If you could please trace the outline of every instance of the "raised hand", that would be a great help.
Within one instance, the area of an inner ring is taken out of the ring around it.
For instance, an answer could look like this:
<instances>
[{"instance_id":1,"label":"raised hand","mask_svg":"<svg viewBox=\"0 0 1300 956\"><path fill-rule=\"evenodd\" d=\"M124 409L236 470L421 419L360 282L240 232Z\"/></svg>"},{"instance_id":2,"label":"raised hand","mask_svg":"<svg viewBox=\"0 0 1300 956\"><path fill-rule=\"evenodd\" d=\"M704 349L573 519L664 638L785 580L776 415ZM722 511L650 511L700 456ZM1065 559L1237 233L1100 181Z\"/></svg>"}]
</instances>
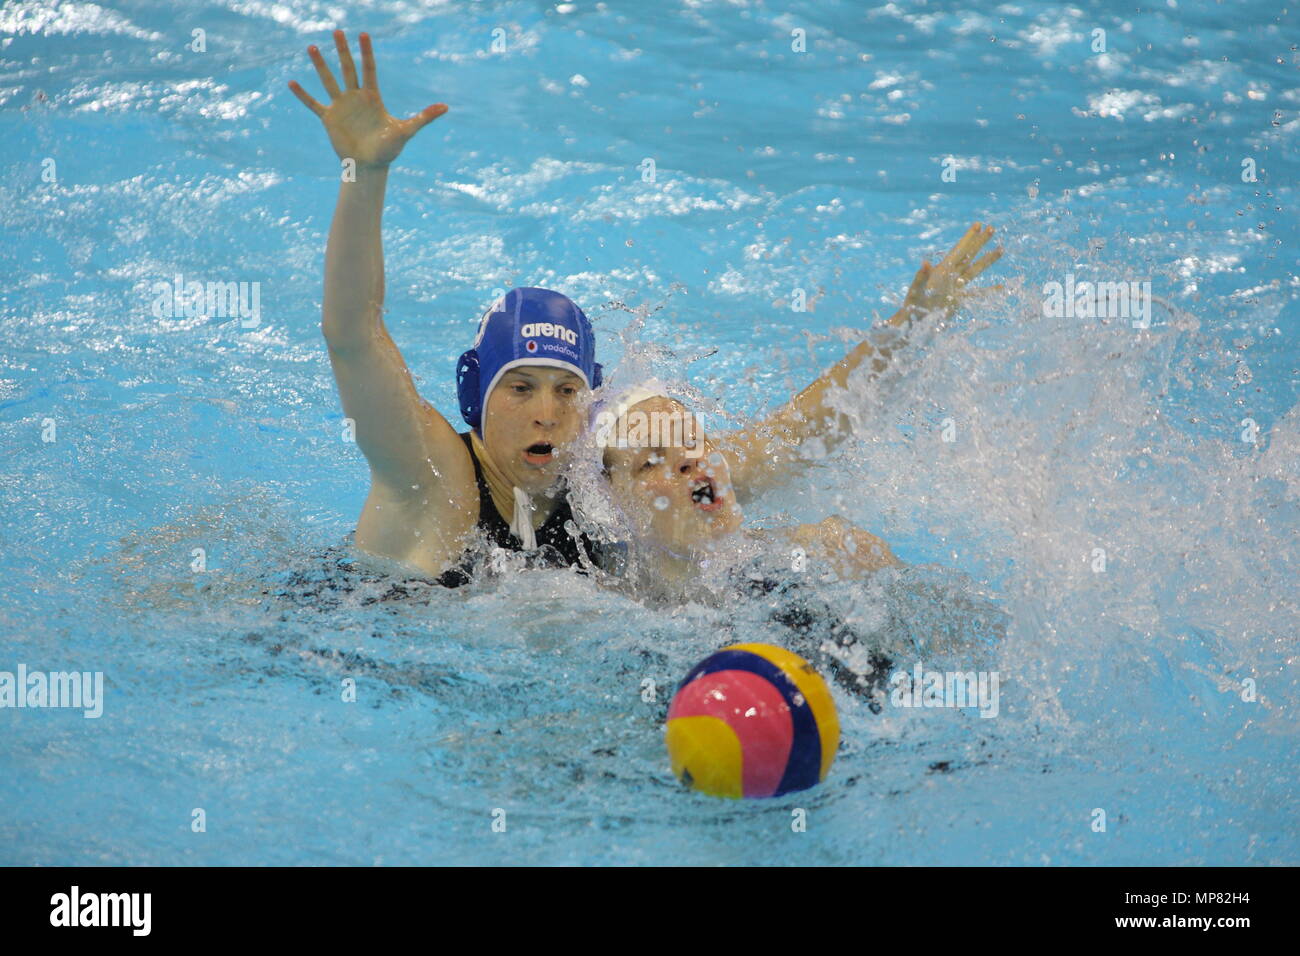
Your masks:
<instances>
[{"instance_id":1,"label":"raised hand","mask_svg":"<svg viewBox=\"0 0 1300 956\"><path fill-rule=\"evenodd\" d=\"M371 40L368 34L360 33L360 47L362 58L362 83L358 83L357 71L343 31L335 30L334 36L344 80L342 90L316 46L309 46L308 53L330 98L330 104L324 107L293 80L288 85L293 94L320 118L340 159L353 159L359 167L385 167L397 157L408 140L418 131L448 110L447 104L439 103L429 106L408 119L399 120L388 113L380 95Z\"/></svg>"},{"instance_id":2,"label":"raised hand","mask_svg":"<svg viewBox=\"0 0 1300 956\"><path fill-rule=\"evenodd\" d=\"M938 316L941 320L949 317L959 308L975 297L1000 289L1000 285L977 290L967 289L967 285L1001 257L1004 252L1000 246L978 258L976 256L992 236L995 230L976 221L936 267L926 259L917 273L901 308L889 321L891 325L902 326L928 316Z\"/></svg>"}]
</instances>

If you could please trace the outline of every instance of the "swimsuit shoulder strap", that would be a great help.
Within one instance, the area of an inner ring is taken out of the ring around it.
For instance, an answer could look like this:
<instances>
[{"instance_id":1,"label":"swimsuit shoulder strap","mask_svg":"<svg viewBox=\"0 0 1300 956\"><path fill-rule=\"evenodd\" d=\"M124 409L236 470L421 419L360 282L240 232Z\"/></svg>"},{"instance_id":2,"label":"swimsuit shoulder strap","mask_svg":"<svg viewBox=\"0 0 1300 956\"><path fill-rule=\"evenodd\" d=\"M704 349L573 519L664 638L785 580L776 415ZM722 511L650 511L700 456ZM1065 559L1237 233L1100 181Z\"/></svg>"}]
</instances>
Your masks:
<instances>
[{"instance_id":1,"label":"swimsuit shoulder strap","mask_svg":"<svg viewBox=\"0 0 1300 956\"><path fill-rule=\"evenodd\" d=\"M500 547L513 549L517 546L511 543L512 535L508 525L497 510L483 472L482 466L476 456L469 432L459 434L470 456L474 469L475 479L479 494L479 517L477 526L483 530L490 541Z\"/></svg>"},{"instance_id":2,"label":"swimsuit shoulder strap","mask_svg":"<svg viewBox=\"0 0 1300 956\"><path fill-rule=\"evenodd\" d=\"M468 432L460 433L473 462L480 500L478 526L493 545L509 550L516 551L521 549L521 543L497 510L480 463L477 458ZM560 566L580 564L576 543L564 526L574 517L566 496L561 499L542 525L536 529L535 538L539 547L548 546L558 553L558 560L551 562ZM589 554L596 555L600 550L583 535L581 539Z\"/></svg>"}]
</instances>

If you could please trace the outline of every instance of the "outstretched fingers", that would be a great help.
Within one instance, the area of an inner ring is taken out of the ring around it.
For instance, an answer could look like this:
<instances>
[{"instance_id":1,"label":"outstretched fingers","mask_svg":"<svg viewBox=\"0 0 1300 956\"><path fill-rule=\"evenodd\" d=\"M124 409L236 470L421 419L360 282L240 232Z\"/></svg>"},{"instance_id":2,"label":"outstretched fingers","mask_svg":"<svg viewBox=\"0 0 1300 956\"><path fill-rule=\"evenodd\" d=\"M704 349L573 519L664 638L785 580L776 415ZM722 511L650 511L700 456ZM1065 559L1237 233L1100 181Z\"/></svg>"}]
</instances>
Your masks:
<instances>
[{"instance_id":1,"label":"outstretched fingers","mask_svg":"<svg viewBox=\"0 0 1300 956\"><path fill-rule=\"evenodd\" d=\"M999 246L973 262L964 270L963 281L970 281L976 278L990 266L1003 256L1003 247Z\"/></svg>"},{"instance_id":2,"label":"outstretched fingers","mask_svg":"<svg viewBox=\"0 0 1300 956\"><path fill-rule=\"evenodd\" d=\"M965 260L978 246L981 233L981 224L977 222L969 227L967 231L950 250L937 267L939 271L956 271Z\"/></svg>"},{"instance_id":3,"label":"outstretched fingers","mask_svg":"<svg viewBox=\"0 0 1300 956\"><path fill-rule=\"evenodd\" d=\"M409 134L413 135L429 123L447 112L449 108L446 104L438 103L425 108L405 121Z\"/></svg>"},{"instance_id":4,"label":"outstretched fingers","mask_svg":"<svg viewBox=\"0 0 1300 956\"><path fill-rule=\"evenodd\" d=\"M341 29L334 31L333 35L339 57L345 85L348 90L359 89L357 70L344 33Z\"/></svg>"},{"instance_id":5,"label":"outstretched fingers","mask_svg":"<svg viewBox=\"0 0 1300 956\"><path fill-rule=\"evenodd\" d=\"M972 262L994 234L994 226L981 226L977 223L975 227L976 233L969 243L963 249L962 257L957 265L958 271L964 274L969 272Z\"/></svg>"},{"instance_id":6,"label":"outstretched fingers","mask_svg":"<svg viewBox=\"0 0 1300 956\"><path fill-rule=\"evenodd\" d=\"M920 295L927 285L931 272L931 267L928 260L923 260L921 267L918 271L905 297L905 301L909 301Z\"/></svg>"},{"instance_id":7,"label":"outstretched fingers","mask_svg":"<svg viewBox=\"0 0 1300 956\"><path fill-rule=\"evenodd\" d=\"M929 260L923 260L920 268L917 272L905 296L904 302L895 315L889 320L889 324L899 326L906 324L916 317L918 313L919 303L923 298L932 273L932 268Z\"/></svg>"},{"instance_id":8,"label":"outstretched fingers","mask_svg":"<svg viewBox=\"0 0 1300 956\"><path fill-rule=\"evenodd\" d=\"M323 116L325 109L321 104L312 97L295 81L290 81L288 85L290 89L299 100L319 117Z\"/></svg>"},{"instance_id":9,"label":"outstretched fingers","mask_svg":"<svg viewBox=\"0 0 1300 956\"><path fill-rule=\"evenodd\" d=\"M362 32L360 36L360 46L362 58L362 74L364 88L378 90L377 74L371 39L369 34Z\"/></svg>"},{"instance_id":10,"label":"outstretched fingers","mask_svg":"<svg viewBox=\"0 0 1300 956\"><path fill-rule=\"evenodd\" d=\"M308 48L308 52L319 77L332 101L342 95L338 84L320 52L319 48L313 45Z\"/></svg>"},{"instance_id":11,"label":"outstretched fingers","mask_svg":"<svg viewBox=\"0 0 1300 956\"><path fill-rule=\"evenodd\" d=\"M971 263L982 250L993 236L994 232L994 227L990 226L985 226L981 234L977 243L970 249L970 253L963 265L965 268L969 268Z\"/></svg>"}]
</instances>

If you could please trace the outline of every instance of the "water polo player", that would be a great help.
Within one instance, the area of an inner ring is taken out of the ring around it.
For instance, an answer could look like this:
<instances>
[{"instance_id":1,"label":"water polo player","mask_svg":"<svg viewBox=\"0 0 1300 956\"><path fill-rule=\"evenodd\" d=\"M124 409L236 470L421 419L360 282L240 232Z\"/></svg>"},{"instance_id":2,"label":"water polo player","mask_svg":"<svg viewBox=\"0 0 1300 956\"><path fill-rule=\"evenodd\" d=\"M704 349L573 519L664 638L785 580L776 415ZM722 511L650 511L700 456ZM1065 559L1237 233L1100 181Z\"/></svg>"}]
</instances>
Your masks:
<instances>
[{"instance_id":1,"label":"water polo player","mask_svg":"<svg viewBox=\"0 0 1300 956\"><path fill-rule=\"evenodd\" d=\"M864 640L823 599L762 559L779 555L788 571L792 555L801 554L810 565L850 580L898 563L885 542L836 516L818 523L766 529L745 527L727 460L685 405L668 395L662 383L652 380L596 404L589 439L598 456L601 476L592 478L590 461L575 460L575 494L582 522L609 528L622 547L605 551L598 579L656 605L693 601L730 608L735 601L754 596L763 603L765 618L785 628L785 644L854 692L867 697L873 710L879 710L877 695L892 664L870 641Z\"/></svg>"},{"instance_id":2,"label":"water polo player","mask_svg":"<svg viewBox=\"0 0 1300 956\"><path fill-rule=\"evenodd\" d=\"M513 288L483 315L474 345L457 364L460 409L471 430L459 435L440 413L418 395L408 369L382 321L384 285L381 220L388 168L411 136L448 109L438 103L403 121L388 114L379 94L371 38L361 33L361 83L342 30L334 33L344 79L342 90L316 46L308 52L331 101L326 108L293 82L290 90L320 118L340 159L355 162L355 181L342 183L327 246L322 325L345 414L355 423L356 440L371 468L371 488L356 529L355 545L364 551L405 562L451 586L465 582L475 560L466 548L474 542L515 550L537 550L545 563L561 565L577 562L576 542L563 527L571 516L564 497L563 472L567 448L582 428L588 391L601 383L590 324L581 310L561 293L535 288Z\"/></svg>"},{"instance_id":3,"label":"water polo player","mask_svg":"<svg viewBox=\"0 0 1300 956\"><path fill-rule=\"evenodd\" d=\"M704 434L695 415L656 381L628 386L594 404L586 443L591 454L578 460L578 475L598 457L601 474L608 482L613 510L605 506L599 481L581 480L587 499L583 518L595 527L610 527L634 560L623 568L631 583L653 593L683 595L710 585L699 578L705 563L717 565L721 547L744 548L745 542L779 544L783 550L797 549L846 577L898 563L884 542L835 515L819 523L764 531L744 529L739 503L781 478L791 478L798 455L779 453L782 446L793 448L815 436L828 446L845 435L840 414L826 402L834 390L846 388L850 375L871 357L870 376L878 376L916 325L942 319L988 290L967 289L968 284L1001 256L1001 248L976 258L994 231L976 222L936 267L924 260L901 306L886 325L897 333L890 349L864 342L771 417L752 428L715 437Z\"/></svg>"},{"instance_id":4,"label":"water polo player","mask_svg":"<svg viewBox=\"0 0 1300 956\"><path fill-rule=\"evenodd\" d=\"M663 385L654 379L594 407L592 420L601 424L590 436L599 453L602 475L608 483L608 502L587 482L583 482L583 519L608 523L625 546L626 561L620 571L624 583L648 596L670 599L696 598L720 584L705 572L707 564L724 573L761 550L790 554L797 548L821 567L834 569L841 577L854 577L898 563L885 542L836 516L819 523L768 529L746 528L727 457L701 428L695 415L681 402L669 396Z\"/></svg>"}]
</instances>

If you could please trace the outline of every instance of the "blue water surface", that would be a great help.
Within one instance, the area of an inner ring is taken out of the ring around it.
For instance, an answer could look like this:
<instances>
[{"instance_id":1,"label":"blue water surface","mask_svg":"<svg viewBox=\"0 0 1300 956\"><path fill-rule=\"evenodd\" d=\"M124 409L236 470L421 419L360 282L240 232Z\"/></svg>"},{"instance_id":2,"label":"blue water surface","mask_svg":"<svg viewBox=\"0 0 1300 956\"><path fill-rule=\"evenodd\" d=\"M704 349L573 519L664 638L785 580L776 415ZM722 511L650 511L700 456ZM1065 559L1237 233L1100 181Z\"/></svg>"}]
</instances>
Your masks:
<instances>
[{"instance_id":1,"label":"blue water surface","mask_svg":"<svg viewBox=\"0 0 1300 956\"><path fill-rule=\"evenodd\" d=\"M370 10L310 0L195 3L14 0L0 10L0 669L103 671L104 716L55 709L0 710L0 864L1297 864L1296 772L1298 464L1300 24L1276 2L1042 3L669 2L387 2ZM593 317L607 369L644 364L698 387L719 429L777 407L892 311L923 257L941 255L974 220L995 224L1006 254L988 277L1006 288L914 346L889 375L841 397L857 437L749 509L755 524L844 516L885 538L912 568L895 582L826 586L822 598L869 632L890 608L910 627L888 634L900 664L997 670L1003 683L1000 713L887 707L878 715L837 685L843 744L826 783L801 795L735 804L682 790L662 748L666 696L693 664L725 640L781 640L761 606L652 608L567 571L512 571L464 590L392 589L393 580L336 566L367 492L368 468L344 427L319 324L324 251L340 170L320 124L286 89L291 78L323 97L304 50L336 28L373 34L385 103L401 116L443 101L451 110L409 144L392 171L385 214L386 321L426 398L457 424L452 365L498 290L529 284L565 291ZM1042 288L1067 279L1150 282L1152 323L1047 314ZM157 283L257 283L259 320L157 313ZM973 607L1006 615L1005 634L989 649Z\"/></svg>"}]
</instances>

